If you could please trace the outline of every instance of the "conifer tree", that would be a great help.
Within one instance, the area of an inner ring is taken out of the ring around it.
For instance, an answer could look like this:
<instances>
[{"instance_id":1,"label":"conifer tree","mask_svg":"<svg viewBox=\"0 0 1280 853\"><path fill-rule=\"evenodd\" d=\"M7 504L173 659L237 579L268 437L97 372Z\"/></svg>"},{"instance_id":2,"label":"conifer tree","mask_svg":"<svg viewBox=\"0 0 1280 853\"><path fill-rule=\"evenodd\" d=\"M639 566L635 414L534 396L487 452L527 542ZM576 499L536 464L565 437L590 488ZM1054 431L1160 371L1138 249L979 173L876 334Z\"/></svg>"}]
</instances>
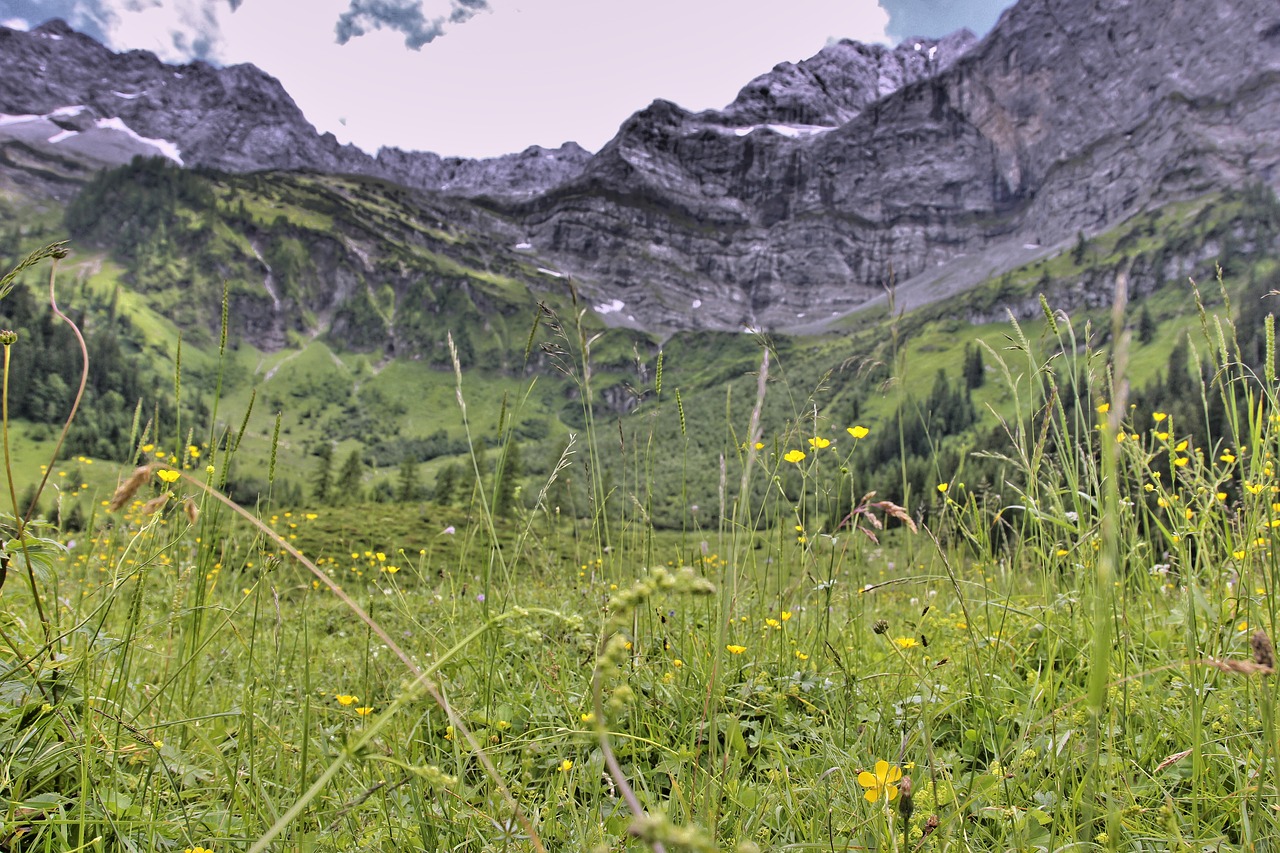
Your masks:
<instances>
[{"instance_id":1,"label":"conifer tree","mask_svg":"<svg viewBox=\"0 0 1280 853\"><path fill-rule=\"evenodd\" d=\"M363 490L362 481L365 465L361 448L355 448L345 458L334 484L336 490L334 496L336 503L359 503L363 498Z\"/></svg>"},{"instance_id":2,"label":"conifer tree","mask_svg":"<svg viewBox=\"0 0 1280 853\"><path fill-rule=\"evenodd\" d=\"M318 460L312 483L312 497L317 504L323 505L328 503L330 496L332 477L333 450L331 445L325 441L316 452Z\"/></svg>"},{"instance_id":3,"label":"conifer tree","mask_svg":"<svg viewBox=\"0 0 1280 853\"><path fill-rule=\"evenodd\" d=\"M422 491L420 480L417 460L411 456L404 458L399 468L396 492L396 501L407 503L418 499Z\"/></svg>"}]
</instances>

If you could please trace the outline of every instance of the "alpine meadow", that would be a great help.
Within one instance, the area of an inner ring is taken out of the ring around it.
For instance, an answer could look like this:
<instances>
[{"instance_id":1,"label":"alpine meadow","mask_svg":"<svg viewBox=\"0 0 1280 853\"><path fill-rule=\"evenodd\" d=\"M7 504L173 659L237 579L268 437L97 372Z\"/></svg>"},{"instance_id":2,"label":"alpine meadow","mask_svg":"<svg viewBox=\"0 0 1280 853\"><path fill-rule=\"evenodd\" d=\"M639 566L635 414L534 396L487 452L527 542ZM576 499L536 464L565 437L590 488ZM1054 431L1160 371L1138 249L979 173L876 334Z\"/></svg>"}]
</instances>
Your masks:
<instances>
[{"instance_id":1,"label":"alpine meadow","mask_svg":"<svg viewBox=\"0 0 1280 853\"><path fill-rule=\"evenodd\" d=\"M1264 0L1020 0L982 39L967 31L890 47L842 41L755 78L726 108L695 113L663 100L635 113L598 153L572 144L477 161L385 148L375 156L316 132L278 82L253 66L167 65L144 50L118 54L60 20L0 33L0 409L0 852L525 851L1271 851L1280 849L1280 398L1274 305L1280 277L1280 11Z\"/></svg>"}]
</instances>

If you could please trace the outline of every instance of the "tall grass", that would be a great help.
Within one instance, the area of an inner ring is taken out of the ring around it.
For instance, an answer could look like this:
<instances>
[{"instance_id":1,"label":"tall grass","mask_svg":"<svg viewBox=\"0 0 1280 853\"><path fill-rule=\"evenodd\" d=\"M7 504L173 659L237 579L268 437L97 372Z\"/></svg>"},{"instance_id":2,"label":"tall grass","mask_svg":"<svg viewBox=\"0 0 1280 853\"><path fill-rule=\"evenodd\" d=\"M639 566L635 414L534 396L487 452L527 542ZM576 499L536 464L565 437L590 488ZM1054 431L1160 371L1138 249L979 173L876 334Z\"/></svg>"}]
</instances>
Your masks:
<instances>
[{"instance_id":1,"label":"tall grass","mask_svg":"<svg viewBox=\"0 0 1280 853\"><path fill-rule=\"evenodd\" d=\"M4 522L0 608L0 850L683 850L1266 849L1280 834L1275 667L1280 428L1273 357L1256 376L1240 359L1231 326L1204 316L1201 347L1213 365L1202 386L1206 423L1229 424L1220 436L1126 405L1123 330L1117 321L1105 349L1092 328L1045 306L1047 333L1034 340L1013 320L1007 342L985 349L1013 405L988 419L1004 432L1003 481L990 493L966 486L963 467L902 506L879 499L860 471L860 443L880 425L831 422L764 338L746 419L728 398L721 439L717 469L686 474L717 482L718 506L684 507L685 531L659 531L648 521L654 456L685 452L656 440L662 419L684 419L681 396L654 375L651 401L624 425L596 417L589 337L578 318L542 311L534 335L578 386L586 424L512 523L496 516L477 463L477 498L453 523L392 549L361 509L301 507L264 517L229 502L220 491L240 437L232 429L138 419L132 466L88 533L71 541L14 503ZM591 484L588 508L552 505L557 480L574 473ZM771 395L794 401L789 425L770 430L761 415ZM337 542L314 532L340 512L358 531ZM465 415L468 376L456 370L457 400Z\"/></svg>"}]
</instances>

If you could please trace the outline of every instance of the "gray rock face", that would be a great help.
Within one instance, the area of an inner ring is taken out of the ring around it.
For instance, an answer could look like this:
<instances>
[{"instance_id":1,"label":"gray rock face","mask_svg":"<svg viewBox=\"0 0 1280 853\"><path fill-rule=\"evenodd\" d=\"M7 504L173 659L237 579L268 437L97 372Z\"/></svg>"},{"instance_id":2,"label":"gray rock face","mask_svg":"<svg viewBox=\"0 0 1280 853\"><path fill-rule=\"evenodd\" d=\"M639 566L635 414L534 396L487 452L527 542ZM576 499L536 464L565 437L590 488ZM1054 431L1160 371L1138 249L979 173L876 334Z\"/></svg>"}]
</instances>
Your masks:
<instances>
[{"instance_id":1,"label":"gray rock face","mask_svg":"<svg viewBox=\"0 0 1280 853\"><path fill-rule=\"evenodd\" d=\"M332 134L318 134L278 81L250 64L217 69L201 61L183 66L166 65L146 50L117 54L55 19L27 33L0 27L0 113L44 117L70 106L83 107L76 115L82 125L116 118L123 126L112 140L100 131L97 146L82 138L72 147L37 135L43 128L0 127L0 136L12 139L15 134L47 156L77 154L99 165L125 163L135 154L175 153L186 166L203 166L231 172L283 169L373 175L411 187L462 195L527 196L578 172L590 155L572 142L553 151L534 147L519 154L479 161L444 159L432 153L383 149L375 159L354 146L339 144ZM171 144L172 148L162 150L128 137L132 135Z\"/></svg>"},{"instance_id":2,"label":"gray rock face","mask_svg":"<svg viewBox=\"0 0 1280 853\"><path fill-rule=\"evenodd\" d=\"M768 83L754 82L724 114L693 115L659 101L628 120L579 177L511 210L523 217L531 244L589 290L624 304L613 316L647 327L809 329L879 297L895 281L901 304L956 292L1075 236L1105 228L1149 206L1253 181L1280 187L1280 7L1271 0L1095 0L1022 0L985 40L931 75L905 76L902 88L858 108L859 95L822 109L809 100L818 60L774 72L781 95ZM835 129L767 126L766 104L784 104L788 119L822 123L856 112ZM760 127L741 136L726 115L749 117Z\"/></svg>"},{"instance_id":3,"label":"gray rock face","mask_svg":"<svg viewBox=\"0 0 1280 853\"><path fill-rule=\"evenodd\" d=\"M397 148L384 147L377 153L376 164L382 174L410 187L427 188L451 195L467 197L485 195L508 196L531 196L579 174L591 157L590 153L574 142L567 142L555 150L533 145L521 152L488 159L445 158L430 152L407 152Z\"/></svg>"},{"instance_id":4,"label":"gray rock face","mask_svg":"<svg viewBox=\"0 0 1280 853\"><path fill-rule=\"evenodd\" d=\"M700 118L729 125L744 126L771 124L837 127L853 119L869 104L911 83L943 71L978 40L967 28L940 40L919 38L906 41L895 49L843 40L828 46L813 57L795 64L783 63L747 84L732 103L717 113L704 113Z\"/></svg>"}]
</instances>

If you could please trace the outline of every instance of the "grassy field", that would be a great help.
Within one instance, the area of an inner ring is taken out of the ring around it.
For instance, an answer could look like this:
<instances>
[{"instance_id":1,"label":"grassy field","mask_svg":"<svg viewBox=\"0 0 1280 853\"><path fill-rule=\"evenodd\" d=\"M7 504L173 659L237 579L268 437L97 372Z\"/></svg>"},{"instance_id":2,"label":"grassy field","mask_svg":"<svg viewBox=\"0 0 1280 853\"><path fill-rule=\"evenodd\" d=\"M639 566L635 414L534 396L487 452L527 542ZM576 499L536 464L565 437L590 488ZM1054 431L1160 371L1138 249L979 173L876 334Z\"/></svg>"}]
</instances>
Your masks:
<instances>
[{"instance_id":1,"label":"grassy field","mask_svg":"<svg viewBox=\"0 0 1280 853\"><path fill-rule=\"evenodd\" d=\"M456 436L528 392L530 382L419 372L411 365L373 366L316 344L269 366L248 350L228 356L232 369L271 373L261 393L289 414L274 445L264 428L251 458L234 460L226 442L151 435L133 471L86 459L48 460L55 435L38 444L4 432L10 484L30 483L50 463L52 487L78 495L110 482L121 487L95 501L87 532L69 534L6 514L0 578L0 851L103 851L1038 850L1271 850L1280 838L1280 783L1273 648L1280 580L1279 410L1272 368L1257 376L1240 362L1230 325L1207 313L1198 347L1213 363L1200 392L1207 426L1127 405L1131 359L1151 358L1117 332L1111 350L1080 343L1069 319L1050 312L1034 326L987 327L986 428L1001 431L1002 480L980 490L948 470L901 506L881 499L861 460L888 420L876 406L854 421L807 409L820 383L761 342L722 417L691 412L656 380L658 405L644 411L639 442L590 413L508 517L495 516L491 479L473 476L471 498L454 506L414 503L242 510L220 493L233 460L271 479L305 463L285 430L315 428L288 404L291 390L341 382L375 388L387 406L415 398L458 409ZM968 329L959 338L914 344L899 364L930 376L973 340ZM714 488L656 495L652 469L684 463L683 480ZM659 502L678 504L681 529L659 529L646 512ZM585 481L583 503L561 502L569 473ZM582 399L591 399L590 372L577 364ZM239 413L249 402L233 396L219 405Z\"/></svg>"}]
</instances>

